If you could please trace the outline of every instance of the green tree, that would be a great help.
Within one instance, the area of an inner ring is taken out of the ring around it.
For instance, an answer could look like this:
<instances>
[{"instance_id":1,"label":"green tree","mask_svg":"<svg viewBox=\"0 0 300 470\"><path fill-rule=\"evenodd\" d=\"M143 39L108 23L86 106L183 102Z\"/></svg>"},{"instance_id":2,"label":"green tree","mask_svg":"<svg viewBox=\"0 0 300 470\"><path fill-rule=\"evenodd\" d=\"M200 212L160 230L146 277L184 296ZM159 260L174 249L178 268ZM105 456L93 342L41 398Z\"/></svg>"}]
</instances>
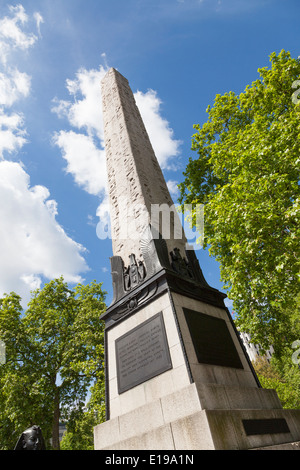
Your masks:
<instances>
[{"instance_id":1,"label":"green tree","mask_svg":"<svg viewBox=\"0 0 300 470\"><path fill-rule=\"evenodd\" d=\"M283 338L290 343L299 338L291 328L288 314L296 305L296 297L299 291L300 255L300 201L299 194L300 142L300 109L298 96L300 85L300 59L292 59L289 52L281 51L278 55L273 52L270 57L271 67L265 67L258 70L260 77L245 89L239 96L232 92L216 96L213 106L207 107L208 119L202 126L195 125L196 132L192 139L192 150L198 153L198 158L190 159L184 174L185 180L180 184L181 204L204 204L205 216L204 248L209 246L210 254L218 260L222 279L233 302L237 325L244 331L250 332L254 342L264 345L273 344L276 351ZM195 210L190 219L191 226L195 226Z\"/></svg>"},{"instance_id":2,"label":"green tree","mask_svg":"<svg viewBox=\"0 0 300 470\"><path fill-rule=\"evenodd\" d=\"M18 435L25 429L34 424L40 425L47 443L52 438L52 449L59 449L59 421L65 421L71 427L82 418L86 408L85 403L87 394L91 386L98 391L99 409L103 408L104 398L103 389L104 375L104 326L99 317L105 310L105 294L102 290L102 284L98 284L94 281L88 285L79 284L71 290L61 277L46 284L43 288L32 293L32 297L25 312L22 311L21 300L16 294L5 295L0 301L0 337L6 344L6 363L0 366L1 395L0 402L0 449L11 449L16 442ZM97 418L101 418L99 412Z\"/></svg>"},{"instance_id":3,"label":"green tree","mask_svg":"<svg viewBox=\"0 0 300 470\"><path fill-rule=\"evenodd\" d=\"M282 355L282 356L279 362L276 358L272 358L270 364L265 358L261 358L254 362L253 366L254 366L260 382L263 388L271 389L275 389L283 407L287 409L300 409L300 380L299 365L292 362L291 357L291 351L286 350L287 355Z\"/></svg>"},{"instance_id":4,"label":"green tree","mask_svg":"<svg viewBox=\"0 0 300 470\"><path fill-rule=\"evenodd\" d=\"M104 399L105 393L105 388L104 380L101 381L97 381L93 386L91 392L91 397L87 405L84 413L82 413L79 419L70 421L67 424L67 431L64 435L61 444L61 450L94 450L94 439L93 432L91 432L95 426L101 422L105 421L105 403Z\"/></svg>"}]
</instances>

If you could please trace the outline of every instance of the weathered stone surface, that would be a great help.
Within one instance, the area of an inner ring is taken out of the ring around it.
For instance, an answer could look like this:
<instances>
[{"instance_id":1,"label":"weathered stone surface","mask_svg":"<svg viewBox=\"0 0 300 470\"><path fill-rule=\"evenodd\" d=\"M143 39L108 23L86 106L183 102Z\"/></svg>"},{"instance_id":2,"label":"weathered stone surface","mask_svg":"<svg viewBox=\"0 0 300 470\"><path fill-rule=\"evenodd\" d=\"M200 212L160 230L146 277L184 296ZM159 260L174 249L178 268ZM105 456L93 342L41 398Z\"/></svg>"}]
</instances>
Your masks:
<instances>
[{"instance_id":1,"label":"weathered stone surface","mask_svg":"<svg viewBox=\"0 0 300 470\"><path fill-rule=\"evenodd\" d=\"M108 381L108 387L110 406L110 416L113 417L123 414L170 393L170 388L175 391L190 383L190 379L186 368L186 364L177 327L168 294L165 294L122 322L107 331ZM115 341L123 335L134 328L155 315L160 311L162 312L172 364L172 368L164 373L157 376L152 379L140 384L121 394L118 393Z\"/></svg>"},{"instance_id":2,"label":"weathered stone surface","mask_svg":"<svg viewBox=\"0 0 300 470\"><path fill-rule=\"evenodd\" d=\"M127 80L115 69L111 68L105 76L102 82L102 92L105 146L106 151L109 193L111 208L113 252L115 256L121 256L126 265L131 254L135 253L138 259L142 259L142 255L139 245L143 233L151 221L151 207L156 204L160 206L166 204L166 208L173 207L173 202L146 130ZM179 229L178 238L174 240L174 222L171 227L170 236L167 242L170 252L177 246L184 255L186 242L178 216L175 212L174 219L180 223L175 224ZM138 246L140 252L136 251Z\"/></svg>"},{"instance_id":3,"label":"weathered stone surface","mask_svg":"<svg viewBox=\"0 0 300 470\"><path fill-rule=\"evenodd\" d=\"M300 440L300 410L288 410L276 409L272 410L254 409L231 409L228 400L226 409L215 409L216 404L211 401L212 409L207 408L209 394L214 395L216 386L196 386L195 383L132 410L124 415L118 416L95 428L95 449L144 449L149 450L160 449L195 450L241 450L285 444L283 448L298 450L298 445L290 445ZM247 433L242 421L249 420L264 420L285 420L289 432L282 433L273 428L272 432L253 435ZM231 387L223 387L223 392L228 398L235 389ZM260 400L251 399L248 405L255 404L259 406ZM262 394L268 391L261 390Z\"/></svg>"}]
</instances>

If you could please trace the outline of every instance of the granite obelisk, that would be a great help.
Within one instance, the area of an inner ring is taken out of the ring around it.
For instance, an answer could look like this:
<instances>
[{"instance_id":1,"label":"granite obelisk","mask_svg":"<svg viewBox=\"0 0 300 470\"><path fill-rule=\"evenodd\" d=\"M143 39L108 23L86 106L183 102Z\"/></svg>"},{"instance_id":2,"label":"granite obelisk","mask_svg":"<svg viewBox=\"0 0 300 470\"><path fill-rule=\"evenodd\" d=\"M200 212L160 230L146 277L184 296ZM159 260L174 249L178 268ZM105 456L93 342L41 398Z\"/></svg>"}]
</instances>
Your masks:
<instances>
[{"instance_id":1,"label":"granite obelisk","mask_svg":"<svg viewBox=\"0 0 300 470\"><path fill-rule=\"evenodd\" d=\"M247 449L291 443L300 439L300 411L283 410L275 391L261 388L224 301L225 295L207 284L193 249L187 245L186 237L178 221L169 192L127 80L116 69L109 69L102 82L103 112L111 217L113 253L111 266L114 294L112 303L102 318L105 322L106 387L107 421L94 429L95 449L146 449L150 450L231 449ZM168 214L167 230L163 221Z\"/></svg>"},{"instance_id":2,"label":"granite obelisk","mask_svg":"<svg viewBox=\"0 0 300 470\"><path fill-rule=\"evenodd\" d=\"M132 253L141 254L139 243L146 228L155 215L155 208L159 206L173 209L174 205L139 111L128 83L126 79L114 69L110 69L103 82L103 113L110 205L111 209L113 254L121 257L126 262ZM176 246L184 251L186 241L177 214L172 210L172 216L170 234L166 240L169 252L173 250ZM174 240L174 226L175 230L176 244Z\"/></svg>"}]
</instances>

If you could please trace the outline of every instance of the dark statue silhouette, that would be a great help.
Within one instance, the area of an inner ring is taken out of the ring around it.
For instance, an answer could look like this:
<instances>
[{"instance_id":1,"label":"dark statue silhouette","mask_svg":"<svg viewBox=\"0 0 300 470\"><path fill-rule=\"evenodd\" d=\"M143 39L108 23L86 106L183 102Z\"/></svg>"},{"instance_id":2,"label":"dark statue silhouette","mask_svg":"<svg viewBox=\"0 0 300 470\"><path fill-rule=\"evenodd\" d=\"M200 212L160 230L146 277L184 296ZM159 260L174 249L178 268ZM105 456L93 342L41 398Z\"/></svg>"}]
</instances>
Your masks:
<instances>
[{"instance_id":1,"label":"dark statue silhouette","mask_svg":"<svg viewBox=\"0 0 300 470\"><path fill-rule=\"evenodd\" d=\"M19 438L14 450L46 450L45 444L42 433L41 428L38 426L34 425L23 432Z\"/></svg>"}]
</instances>

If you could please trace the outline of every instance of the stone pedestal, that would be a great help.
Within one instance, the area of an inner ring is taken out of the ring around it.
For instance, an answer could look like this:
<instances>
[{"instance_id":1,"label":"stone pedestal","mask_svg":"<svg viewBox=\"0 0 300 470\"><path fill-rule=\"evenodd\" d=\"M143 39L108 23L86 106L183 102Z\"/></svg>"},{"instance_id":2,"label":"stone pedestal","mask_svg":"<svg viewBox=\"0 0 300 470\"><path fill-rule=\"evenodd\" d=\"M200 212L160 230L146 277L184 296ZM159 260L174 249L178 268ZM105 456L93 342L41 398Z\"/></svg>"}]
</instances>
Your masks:
<instances>
[{"instance_id":1,"label":"stone pedestal","mask_svg":"<svg viewBox=\"0 0 300 470\"><path fill-rule=\"evenodd\" d=\"M107 398L107 421L95 428L95 449L120 450L233 450L252 449L300 441L300 410L283 410L275 391L261 388L239 338L229 313L222 301L221 294L211 298L209 303L201 301L201 288L195 289L193 296L184 294L185 286L178 286L173 277L164 270L142 287L149 293L139 305L137 299L143 297L138 289L109 310L104 316L106 323ZM202 296L209 295L203 288ZM128 306L124 314L124 305Z\"/></svg>"},{"instance_id":2,"label":"stone pedestal","mask_svg":"<svg viewBox=\"0 0 300 470\"><path fill-rule=\"evenodd\" d=\"M251 395L250 391L232 387L204 386L200 387L195 384L191 385L125 414L112 419L95 428L95 448L105 450L246 450L279 446L282 449L293 450L300 450L294 442L299 439L299 413L294 411L284 411L280 408L271 410L266 409L262 410L262 403L272 391L268 391L264 397L263 390L254 394L258 401L253 405L261 407L257 409L202 409L203 403L201 399L207 394L221 394L227 396L236 395L240 397L245 391L245 396ZM255 422L259 425L269 426L268 431L264 429L261 434L249 433L245 428L250 421ZM289 431L279 432L278 423L281 427L283 422L287 423ZM254 400L249 400L249 407ZM275 428L270 430L270 424Z\"/></svg>"}]
</instances>

